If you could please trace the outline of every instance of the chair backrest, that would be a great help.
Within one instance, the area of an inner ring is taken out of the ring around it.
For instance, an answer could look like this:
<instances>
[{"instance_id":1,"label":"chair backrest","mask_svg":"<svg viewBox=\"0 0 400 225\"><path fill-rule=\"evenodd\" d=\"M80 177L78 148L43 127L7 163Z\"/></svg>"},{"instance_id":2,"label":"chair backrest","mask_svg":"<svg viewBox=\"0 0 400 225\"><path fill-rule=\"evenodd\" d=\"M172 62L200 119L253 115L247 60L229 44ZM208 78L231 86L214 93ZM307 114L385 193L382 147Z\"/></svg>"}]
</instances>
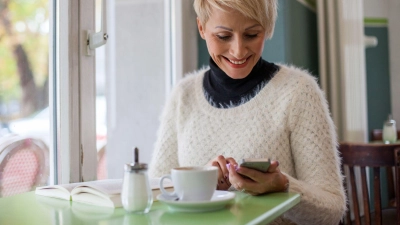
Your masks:
<instances>
[{"instance_id":1,"label":"chair backrest","mask_svg":"<svg viewBox=\"0 0 400 225\"><path fill-rule=\"evenodd\" d=\"M352 199L348 199L353 202L353 207L347 211L346 219L348 225L350 220L350 210L354 213L355 224L361 224L360 209L358 202L357 191L357 186L361 185L363 200L365 224L371 224L371 218L369 210L370 208L370 201L368 191L368 186L366 172L366 168L371 168L373 171L373 176L371 179L371 183L373 180L373 190L375 214L375 224L382 224L382 212L381 193L388 193L384 190L381 190L380 179L380 172L381 168L391 167L395 167L395 171L396 179L395 183L397 187L395 193L396 201L399 201L400 195L399 187L400 183L399 174L400 174L399 165L396 160L400 161L400 159L397 159L395 149L400 148L400 144L372 144L350 143L341 143L339 149L342 159L342 170L344 173L344 168L348 167L350 179ZM361 174L361 184L356 182L354 168L359 166ZM400 204L397 204L397 219L400 225Z\"/></svg>"},{"instance_id":2,"label":"chair backrest","mask_svg":"<svg viewBox=\"0 0 400 225\"><path fill-rule=\"evenodd\" d=\"M107 179L107 175L106 160L106 146L104 146L98 151L97 155L97 159L98 163L97 168L97 178L98 180Z\"/></svg>"},{"instance_id":3,"label":"chair backrest","mask_svg":"<svg viewBox=\"0 0 400 225\"><path fill-rule=\"evenodd\" d=\"M370 131L372 132L371 133L370 140L373 141L381 141L383 140L382 137L383 132L382 129L374 129ZM399 140L400 138L400 130L397 130L397 136Z\"/></svg>"},{"instance_id":4,"label":"chair backrest","mask_svg":"<svg viewBox=\"0 0 400 225\"><path fill-rule=\"evenodd\" d=\"M386 171L387 175L387 180L389 189L388 191L389 199L395 198L394 197L394 185L392 169L387 167ZM383 140L383 130L381 129L374 129L372 130L371 131L371 135L370 140L374 142L378 142ZM400 130L397 130L397 136L399 140L400 138Z\"/></svg>"},{"instance_id":5,"label":"chair backrest","mask_svg":"<svg viewBox=\"0 0 400 225\"><path fill-rule=\"evenodd\" d=\"M36 139L18 136L17 134L12 136L4 137L0 138L0 197L10 196L16 194L33 190L35 187L47 184L49 176L49 152L47 146L41 141Z\"/></svg>"}]
</instances>

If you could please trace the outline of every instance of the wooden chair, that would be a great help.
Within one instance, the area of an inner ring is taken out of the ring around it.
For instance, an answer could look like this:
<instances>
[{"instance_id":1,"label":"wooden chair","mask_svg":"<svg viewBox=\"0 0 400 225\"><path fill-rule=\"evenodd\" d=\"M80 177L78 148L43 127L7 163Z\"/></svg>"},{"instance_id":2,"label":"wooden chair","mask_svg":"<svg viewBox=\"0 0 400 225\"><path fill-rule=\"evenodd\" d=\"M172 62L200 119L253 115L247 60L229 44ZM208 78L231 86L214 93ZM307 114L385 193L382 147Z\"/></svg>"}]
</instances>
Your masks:
<instances>
[{"instance_id":1,"label":"wooden chair","mask_svg":"<svg viewBox=\"0 0 400 225\"><path fill-rule=\"evenodd\" d=\"M0 197L8 196L33 190L37 186L46 185L49 177L49 152L47 146L41 141L33 138L23 137L16 135L12 135L0 138Z\"/></svg>"},{"instance_id":2,"label":"wooden chair","mask_svg":"<svg viewBox=\"0 0 400 225\"><path fill-rule=\"evenodd\" d=\"M388 191L389 194L388 195L390 201L389 205L390 204L393 206L395 206L394 190L393 176L392 167L386 167L386 171L388 183L389 190ZM382 135L383 133L382 129L373 129L372 131L371 129L370 140L373 142L383 141ZM398 140L400 137L400 130L397 130L397 134Z\"/></svg>"},{"instance_id":3,"label":"wooden chair","mask_svg":"<svg viewBox=\"0 0 400 225\"><path fill-rule=\"evenodd\" d=\"M400 154L400 150L396 150L396 148L400 148L400 144L370 144L348 143L341 143L339 149L342 159L342 172L347 167L349 171L351 190L352 199L348 199L348 202L352 201L353 205L353 208L348 208L346 215L345 224L381 224L400 225ZM381 195L388 192L385 190L381 190L380 179L380 175L381 167L395 167L395 180L396 184L395 195L397 203L396 208L392 208L382 209ZM368 191L368 185L366 172L366 168L369 168L373 170L373 177L370 177L370 181L373 182L373 187L370 191L371 197L373 193L374 207L374 211L370 212L370 199ZM361 215L357 193L357 186L361 185L362 193L362 200L364 208L363 217L359 216ZM361 182L360 184L356 182L354 168L359 166L361 174ZM351 222L350 211L352 211L354 215L354 223Z\"/></svg>"},{"instance_id":4,"label":"wooden chair","mask_svg":"<svg viewBox=\"0 0 400 225\"><path fill-rule=\"evenodd\" d=\"M107 179L107 175L106 160L106 145L104 145L98 152L97 156L98 160L97 158L98 163L97 168L97 179L100 180Z\"/></svg>"}]
</instances>

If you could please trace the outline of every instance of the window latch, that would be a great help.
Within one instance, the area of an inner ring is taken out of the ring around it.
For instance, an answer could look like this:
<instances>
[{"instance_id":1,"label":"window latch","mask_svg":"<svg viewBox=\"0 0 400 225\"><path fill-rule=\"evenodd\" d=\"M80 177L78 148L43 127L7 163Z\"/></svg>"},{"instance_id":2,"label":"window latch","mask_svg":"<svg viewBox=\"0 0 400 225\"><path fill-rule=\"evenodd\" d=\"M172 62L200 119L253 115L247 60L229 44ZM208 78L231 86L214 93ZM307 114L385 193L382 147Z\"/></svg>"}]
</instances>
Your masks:
<instances>
[{"instance_id":1,"label":"window latch","mask_svg":"<svg viewBox=\"0 0 400 225\"><path fill-rule=\"evenodd\" d=\"M87 41L86 45L87 45L86 55L90 56L92 55L92 51L101 46L106 44L108 38L108 34L106 32L106 5L105 0L101 0L101 28L99 32L96 32L92 30L87 30Z\"/></svg>"}]
</instances>

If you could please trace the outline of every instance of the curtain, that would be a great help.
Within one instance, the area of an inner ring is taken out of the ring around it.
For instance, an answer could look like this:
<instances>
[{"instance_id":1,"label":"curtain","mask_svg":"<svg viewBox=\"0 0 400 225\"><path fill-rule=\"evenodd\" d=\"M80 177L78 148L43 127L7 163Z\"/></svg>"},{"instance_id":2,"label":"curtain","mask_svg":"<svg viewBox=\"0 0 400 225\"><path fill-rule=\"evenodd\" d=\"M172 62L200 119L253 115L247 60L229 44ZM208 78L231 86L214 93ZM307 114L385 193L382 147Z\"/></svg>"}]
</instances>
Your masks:
<instances>
[{"instance_id":1,"label":"curtain","mask_svg":"<svg viewBox=\"0 0 400 225\"><path fill-rule=\"evenodd\" d=\"M318 31L319 45L319 60L321 85L326 95L335 125L336 125L339 141L360 142L368 142L367 105L365 58L363 0L317 0ZM358 193L360 212L363 212L361 188L359 188ZM361 183L360 176L356 173L356 182ZM349 200L353 197L348 191L347 195ZM352 201L349 201L350 205L350 210L353 208ZM346 177L348 187L351 182ZM347 170L344 175L348 175Z\"/></svg>"}]
</instances>

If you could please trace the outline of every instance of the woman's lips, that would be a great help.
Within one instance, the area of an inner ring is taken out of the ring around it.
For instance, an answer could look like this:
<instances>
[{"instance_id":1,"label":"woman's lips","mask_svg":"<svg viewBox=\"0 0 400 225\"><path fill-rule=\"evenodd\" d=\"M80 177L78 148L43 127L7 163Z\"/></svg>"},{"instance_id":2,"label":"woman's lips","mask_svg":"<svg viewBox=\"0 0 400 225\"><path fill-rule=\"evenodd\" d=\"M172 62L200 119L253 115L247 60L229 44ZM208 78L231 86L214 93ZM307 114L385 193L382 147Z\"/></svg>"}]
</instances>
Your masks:
<instances>
[{"instance_id":1,"label":"woman's lips","mask_svg":"<svg viewBox=\"0 0 400 225\"><path fill-rule=\"evenodd\" d=\"M238 60L232 60L224 57L230 66L234 68L242 68L246 66L247 66L248 63L251 56L249 56L249 57L242 60L236 61Z\"/></svg>"}]
</instances>

